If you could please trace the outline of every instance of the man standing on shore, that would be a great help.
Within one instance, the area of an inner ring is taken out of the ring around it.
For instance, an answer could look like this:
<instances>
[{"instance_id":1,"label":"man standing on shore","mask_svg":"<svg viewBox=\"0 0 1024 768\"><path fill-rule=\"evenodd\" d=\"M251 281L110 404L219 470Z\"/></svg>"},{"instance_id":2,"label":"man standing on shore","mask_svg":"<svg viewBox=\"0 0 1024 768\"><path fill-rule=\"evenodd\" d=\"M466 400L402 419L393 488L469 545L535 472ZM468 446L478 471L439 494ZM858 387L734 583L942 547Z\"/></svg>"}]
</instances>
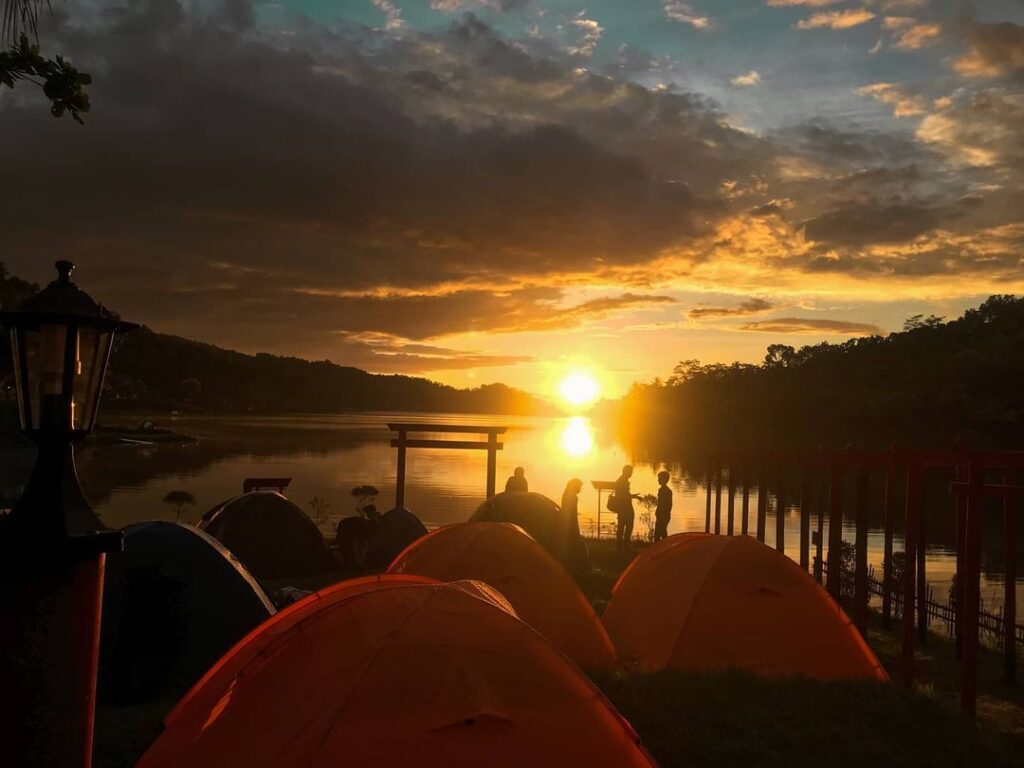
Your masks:
<instances>
[{"instance_id":1,"label":"man standing on shore","mask_svg":"<svg viewBox=\"0 0 1024 768\"><path fill-rule=\"evenodd\" d=\"M657 476L659 485L655 515L654 541L659 541L667 537L673 502L673 491L667 486L671 475L666 471L660 471Z\"/></svg>"},{"instance_id":2,"label":"man standing on shore","mask_svg":"<svg viewBox=\"0 0 1024 768\"><path fill-rule=\"evenodd\" d=\"M616 481L613 495L615 500L614 510L617 516L617 524L616 531L617 547L620 551L628 548L632 535L635 513L632 500L639 497L631 493L630 481L633 471L632 465L625 465L620 476Z\"/></svg>"}]
</instances>

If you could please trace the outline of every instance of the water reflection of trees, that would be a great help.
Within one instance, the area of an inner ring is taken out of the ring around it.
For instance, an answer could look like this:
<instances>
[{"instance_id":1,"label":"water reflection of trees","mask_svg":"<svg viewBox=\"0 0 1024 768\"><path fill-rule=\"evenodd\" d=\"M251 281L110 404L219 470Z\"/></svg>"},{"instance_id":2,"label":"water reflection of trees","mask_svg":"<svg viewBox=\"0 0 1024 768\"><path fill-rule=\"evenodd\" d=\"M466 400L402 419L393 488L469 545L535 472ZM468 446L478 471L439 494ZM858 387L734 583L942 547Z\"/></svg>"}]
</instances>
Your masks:
<instances>
[{"instance_id":1,"label":"water reflection of trees","mask_svg":"<svg viewBox=\"0 0 1024 768\"><path fill-rule=\"evenodd\" d=\"M264 459L275 457L322 456L382 443L381 427L350 425L340 428L328 421L297 424L286 420L196 420L174 424L177 430L197 434L199 441L188 445L84 445L78 452L79 471L88 496L97 507L108 502L114 489L138 488L163 475L200 475L216 463L242 456ZM952 475L948 470L931 472L925 491L926 536L929 547L952 551L956 543L953 499L948 490ZM633 449L627 451L633 462L664 466L686 491L703 493L705 479L704 458L671 456L660 453ZM1000 579L1005 567L1001 502L989 498L982 519L982 567L987 577ZM32 466L33 449L4 450L0 468L0 506L9 506L18 496ZM884 531L884 500L881 476L873 475L870 488L869 527L875 534ZM798 507L800 485L795 467L787 484L788 506ZM766 480L771 495L778 491L778 474L771 471ZM904 487L896 483L897 509L902 509ZM1018 552L1024 552L1024 526L1018 526ZM903 535L903 516L898 516L893 529L898 537ZM847 500L846 509L853 509L852 494ZM737 492L736 509L739 514L741 496ZM723 516L727 496L723 487Z\"/></svg>"},{"instance_id":2,"label":"water reflection of trees","mask_svg":"<svg viewBox=\"0 0 1024 768\"><path fill-rule=\"evenodd\" d=\"M212 424L203 425L198 434L199 439L196 443L143 445L131 444L84 444L76 453L78 471L88 497L94 505L106 504L115 488L140 488L154 478L164 475L198 475L217 462L241 456L263 459L276 456L324 455L381 440L379 429L338 429L325 426L300 429L283 429L280 424ZM0 465L0 506L7 507L18 498L31 469L35 450L26 446L4 451Z\"/></svg>"},{"instance_id":3,"label":"water reflection of trees","mask_svg":"<svg viewBox=\"0 0 1024 768\"><path fill-rule=\"evenodd\" d=\"M954 476L952 469L936 469L928 473L924 490L924 510L925 533L928 548L952 551L956 548L955 501L949 488ZM1002 500L986 497L981 518L981 552L983 573L989 578L1002 579L1006 564ZM661 453L632 448L629 452L634 461L656 465L664 464L686 490L705 492L705 459L694 454L682 459L668 457ZM885 528L885 508L884 481L880 473L873 473L870 478L868 516L869 531L881 535ZM801 488L799 467L789 467L786 472L785 490L787 507L799 509ZM904 535L905 481L901 475L894 488L898 513L892 529L896 537ZM848 483L844 494L845 525L853 525L853 483ZM827 503L827 487L822 489L821 478L817 477L812 485L813 529L819 495ZM779 469L774 467L766 472L766 486L770 495L775 497L779 490ZM1018 525L1015 530L1017 553L1024 553L1024 526ZM723 469L722 514L726 515L728 471ZM752 498L756 493L757 474L752 467L749 477ZM737 471L736 515L740 509L740 470ZM753 519L755 506L752 501L751 514Z\"/></svg>"}]
</instances>

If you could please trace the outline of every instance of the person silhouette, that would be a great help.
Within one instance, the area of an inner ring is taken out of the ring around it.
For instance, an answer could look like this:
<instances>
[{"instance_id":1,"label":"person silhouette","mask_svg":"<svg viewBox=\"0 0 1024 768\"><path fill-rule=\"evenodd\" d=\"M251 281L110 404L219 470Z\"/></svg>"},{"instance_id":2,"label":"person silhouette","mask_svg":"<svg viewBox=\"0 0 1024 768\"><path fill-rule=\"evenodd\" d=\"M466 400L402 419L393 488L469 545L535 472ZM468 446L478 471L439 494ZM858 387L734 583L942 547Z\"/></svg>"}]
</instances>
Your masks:
<instances>
[{"instance_id":1,"label":"person silhouette","mask_svg":"<svg viewBox=\"0 0 1024 768\"><path fill-rule=\"evenodd\" d=\"M568 551L565 563L571 572L581 572L589 570L589 557L586 546L580 535L578 513L578 496L583 486L582 480L573 477L567 484L563 493L560 506L563 517L563 523L567 528Z\"/></svg>"},{"instance_id":2,"label":"person silhouette","mask_svg":"<svg viewBox=\"0 0 1024 768\"><path fill-rule=\"evenodd\" d=\"M582 480L573 477L567 484L563 493L560 507L570 531L570 536L574 538L579 538L578 509L578 496L582 489L583 485Z\"/></svg>"},{"instance_id":3,"label":"person silhouette","mask_svg":"<svg viewBox=\"0 0 1024 768\"><path fill-rule=\"evenodd\" d=\"M515 468L513 475L508 478L505 487L505 492L525 493L528 492L528 483L525 477L525 472L524 468L520 466Z\"/></svg>"},{"instance_id":4,"label":"person silhouette","mask_svg":"<svg viewBox=\"0 0 1024 768\"><path fill-rule=\"evenodd\" d=\"M630 486L630 479L633 473L633 466L625 465L619 478L615 481L614 498L614 510L617 516L616 536L618 549L622 550L628 548L632 535L635 513L632 501L640 496L632 493Z\"/></svg>"},{"instance_id":5,"label":"person silhouette","mask_svg":"<svg viewBox=\"0 0 1024 768\"><path fill-rule=\"evenodd\" d=\"M655 518L654 541L659 541L666 538L673 505L673 491L667 486L671 475L666 471L660 471L658 475L659 488L657 496L657 506L655 512Z\"/></svg>"},{"instance_id":6,"label":"person silhouette","mask_svg":"<svg viewBox=\"0 0 1024 768\"><path fill-rule=\"evenodd\" d=\"M343 570L352 575L364 572L366 568L366 558L371 540L377 528L377 523L363 515L359 514L342 518L336 526L335 547Z\"/></svg>"}]
</instances>

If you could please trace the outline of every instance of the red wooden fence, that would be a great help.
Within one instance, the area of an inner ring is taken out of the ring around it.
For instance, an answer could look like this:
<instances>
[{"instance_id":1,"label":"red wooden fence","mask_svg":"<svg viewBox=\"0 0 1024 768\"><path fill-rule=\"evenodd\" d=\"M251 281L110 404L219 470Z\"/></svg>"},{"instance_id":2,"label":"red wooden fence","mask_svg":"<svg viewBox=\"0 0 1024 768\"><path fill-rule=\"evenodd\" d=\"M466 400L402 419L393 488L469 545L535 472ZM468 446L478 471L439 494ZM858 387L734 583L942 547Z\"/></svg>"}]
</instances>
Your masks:
<instances>
[{"instance_id":1,"label":"red wooden fence","mask_svg":"<svg viewBox=\"0 0 1024 768\"><path fill-rule=\"evenodd\" d=\"M1024 451L987 451L966 449L959 444L950 451L919 451L894 448L883 451L844 450L840 451L737 453L712 457L706 462L706 532L721 533L723 472L727 475L726 534L733 535L737 487L742 500L740 531L748 532L749 495L756 477L757 507L756 538L765 543L768 508L771 504L768 477L773 476L776 523L775 548L785 553L785 515L791 479L798 474L800 529L798 561L805 570L810 566L811 516L817 511L817 564L823 564L821 535L826 512L829 520L829 537L826 563L841 563L842 524L848 496L853 498L851 514L855 522L855 555L851 618L866 638L870 594L879 591L868 570L868 525L870 473L881 474L884 482L884 557L881 587L883 626L890 626L893 614L893 529L901 514L905 525L905 553L901 605L910 609L901 610L901 678L908 687L914 683L914 647L927 641L929 606L927 588L924 489L928 475L939 467L953 472L956 479L949 485L955 501L956 559L955 631L958 655L962 660L961 704L965 712L975 715L977 691L980 601L981 505L985 495L1003 499L1003 537L1005 544L1006 576L1002 627L1006 680L1016 680L1016 526L1024 487L1011 481L1024 470ZM842 568L816 568L816 579L827 573L827 591L838 601L842 594ZM897 488L904 481L903 510L899 509ZM714 519L712 523L712 484L714 488ZM852 483L852 494L847 495L847 482Z\"/></svg>"}]
</instances>

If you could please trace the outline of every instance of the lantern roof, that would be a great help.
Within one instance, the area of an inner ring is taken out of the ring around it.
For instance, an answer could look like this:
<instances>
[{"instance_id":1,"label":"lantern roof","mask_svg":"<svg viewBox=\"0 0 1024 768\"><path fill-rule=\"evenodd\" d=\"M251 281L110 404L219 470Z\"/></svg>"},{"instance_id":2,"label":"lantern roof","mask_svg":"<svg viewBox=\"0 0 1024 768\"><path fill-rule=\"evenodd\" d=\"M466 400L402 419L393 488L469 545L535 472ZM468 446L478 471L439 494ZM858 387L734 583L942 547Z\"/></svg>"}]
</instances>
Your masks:
<instances>
[{"instance_id":1,"label":"lantern roof","mask_svg":"<svg viewBox=\"0 0 1024 768\"><path fill-rule=\"evenodd\" d=\"M58 277L38 293L24 301L17 310L0 312L0 322L10 325L33 324L47 322L76 322L81 325L122 332L136 328L136 324L122 321L117 315L96 302L70 279L75 266L71 261L61 260L55 263Z\"/></svg>"}]
</instances>

